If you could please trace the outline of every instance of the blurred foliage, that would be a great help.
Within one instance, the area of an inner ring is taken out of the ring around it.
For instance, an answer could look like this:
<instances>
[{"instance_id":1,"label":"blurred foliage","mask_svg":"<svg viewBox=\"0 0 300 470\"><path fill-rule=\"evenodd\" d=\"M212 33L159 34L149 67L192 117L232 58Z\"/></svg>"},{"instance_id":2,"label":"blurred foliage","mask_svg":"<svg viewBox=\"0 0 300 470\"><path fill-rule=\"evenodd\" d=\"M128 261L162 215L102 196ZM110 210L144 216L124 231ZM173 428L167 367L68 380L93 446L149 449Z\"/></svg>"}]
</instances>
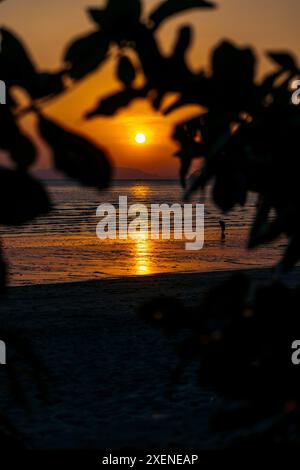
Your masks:
<instances>
[{"instance_id":1,"label":"blurred foliage","mask_svg":"<svg viewBox=\"0 0 300 470\"><path fill-rule=\"evenodd\" d=\"M212 183L214 203L223 211L229 211L237 205L245 205L249 191L257 193L257 208L248 243L250 249L273 241L283 234L288 238L288 245L278 268L278 273L290 270L300 258L300 212L299 155L300 108L291 104L291 82L300 75L299 67L293 55L285 51L270 51L266 54L275 69L261 80L256 77L257 58L253 49L238 47L229 41L220 42L212 52L209 71L192 72L187 64L186 54L193 41L193 29L187 25L180 28L173 52L168 56L162 55L155 32L169 18L186 10L215 8L215 3L204 0L165 0L145 18L140 0L109 0L104 8L89 8L88 14L94 27L89 33L72 41L65 50L63 67L56 73L38 70L20 39L9 30L1 27L0 76L7 84L8 106L0 106L0 148L9 153L14 169L0 169L3 206L0 212L0 223L11 225L23 223L50 210L51 204L43 188L27 172L36 159L36 150L30 139L21 131L18 120L19 108L12 96L14 86L22 87L32 99L28 110L38 115L40 134L53 150L53 163L56 168L85 185L102 189L109 186L112 171L107 151L45 117L42 108L43 104L68 90L69 85L83 79L100 67L109 59L116 56L116 73L121 88L118 93L103 98L86 115L87 120L101 115L112 116L138 98L147 98L153 107L166 115L187 105L199 105L199 116L178 124L172 136L180 148L176 154L181 164L180 177L188 197ZM270 436L283 438L283 428L289 431L299 426L298 405L300 383L289 356L291 343L298 328L299 291L289 289L278 283L252 289L249 279L238 276L208 295L198 307L189 311L172 299L157 300L144 307L141 315L151 324L160 326L164 330L190 330L190 334L178 349L182 362L179 368L195 359L201 359L199 378L202 385L212 385L227 397L243 403L228 414L224 413L221 422L223 427L257 423L265 430L263 423L269 422ZM201 159L199 171L189 176L194 158ZM172 92L176 97L168 107L163 106L165 96ZM2 260L0 278L3 287L5 278L5 266ZM144 78L143 86L137 86L136 78L142 74Z\"/></svg>"},{"instance_id":2,"label":"blurred foliage","mask_svg":"<svg viewBox=\"0 0 300 470\"><path fill-rule=\"evenodd\" d=\"M158 298L141 306L139 313L140 318L150 326L159 330L164 334L175 338L178 359L178 363L171 376L170 390L171 396L175 387L191 376L183 374L191 364L197 365L197 377L201 388L217 393L224 399L222 405L218 407L212 421L212 430L223 433L224 441L233 446L244 446L272 444L300 444L300 386L299 367L292 364L292 344L295 340L295 334L300 328L299 306L300 302L300 287L290 288L277 281L254 286L251 278L243 274L237 273L221 284L209 290L195 307L188 308L178 302L178 299Z\"/></svg>"},{"instance_id":3,"label":"blurred foliage","mask_svg":"<svg viewBox=\"0 0 300 470\"><path fill-rule=\"evenodd\" d=\"M0 339L7 345L6 356L6 364L0 368L1 386L0 427L0 450L8 450L28 447L27 438L13 424L14 420L8 409L12 410L10 403L13 403L14 409L24 410L29 416L33 414L39 403L47 404L49 400L48 385L50 376L47 369L30 344L23 336L20 332L13 332L12 329L5 329L1 326L0 331Z\"/></svg>"}]
</instances>

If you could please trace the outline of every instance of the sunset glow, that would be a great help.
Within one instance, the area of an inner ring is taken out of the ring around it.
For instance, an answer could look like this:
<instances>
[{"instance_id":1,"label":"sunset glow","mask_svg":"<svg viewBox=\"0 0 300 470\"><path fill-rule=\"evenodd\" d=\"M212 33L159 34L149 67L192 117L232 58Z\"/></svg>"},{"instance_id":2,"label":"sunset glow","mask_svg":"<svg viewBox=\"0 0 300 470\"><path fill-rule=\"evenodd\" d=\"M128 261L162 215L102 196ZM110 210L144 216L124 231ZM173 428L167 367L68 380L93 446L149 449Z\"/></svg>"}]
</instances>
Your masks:
<instances>
[{"instance_id":1,"label":"sunset glow","mask_svg":"<svg viewBox=\"0 0 300 470\"><path fill-rule=\"evenodd\" d=\"M95 119L83 120L82 116L95 106L100 97L108 96L116 90L119 84L115 74L114 60L111 58L105 62L101 68L88 76L74 87L62 98L57 98L47 103L47 115L59 121L75 131L82 132L110 151L111 156L117 166L137 168L143 171L166 177L178 177L178 160L172 157L178 150L175 141L170 138L174 124L194 116L200 110L179 109L171 116L162 116L153 110L146 99L137 100L111 119L99 116ZM300 47L297 40L300 3L295 0L288 0L284 2L272 2L272 17L268 23L266 32L264 19L270 12L269 2L252 1L247 10L242 3L235 0L220 3L217 11L186 12L185 20L195 28L195 37L188 54L188 62L194 71L210 69L211 51L224 37L229 37L240 46L253 45L262 61L260 67L261 73L269 65L264 56L265 50L292 50L297 57L300 53ZM91 27L91 23L84 11L92 3L87 0L41 2L37 0L28 0L24 3L12 0L0 2L1 22L19 34L28 47L37 66L42 70L60 70L62 66L62 50L78 35L86 34ZM158 34L158 40L164 54L171 55L182 20L179 15L166 23ZM37 165L43 168L48 167L48 158L47 149L43 148L36 137L37 144L41 150ZM150 14L158 0L143 0L145 15ZM22 122L25 128L34 134L34 125L29 117L24 117ZM135 139L138 133L144 134L146 140L140 143ZM235 16L239 19L232 28L232 20ZM68 14L72 2L72 15ZM32 11L39 21L34 21Z\"/></svg>"}]
</instances>

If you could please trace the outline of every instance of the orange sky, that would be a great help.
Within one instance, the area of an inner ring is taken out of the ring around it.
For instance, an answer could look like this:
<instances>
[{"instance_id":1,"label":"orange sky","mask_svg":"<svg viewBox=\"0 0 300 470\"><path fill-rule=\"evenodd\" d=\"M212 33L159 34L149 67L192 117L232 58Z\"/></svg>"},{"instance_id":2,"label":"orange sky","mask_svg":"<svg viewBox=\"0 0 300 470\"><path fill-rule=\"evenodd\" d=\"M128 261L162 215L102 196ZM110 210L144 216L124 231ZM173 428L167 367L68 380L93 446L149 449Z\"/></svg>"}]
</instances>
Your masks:
<instances>
[{"instance_id":1,"label":"orange sky","mask_svg":"<svg viewBox=\"0 0 300 470\"><path fill-rule=\"evenodd\" d=\"M192 111L186 110L166 119L158 113L154 113L146 101L139 101L113 118L98 118L88 122L82 119L84 112L92 107L101 96L118 90L119 85L114 78L114 63L110 62L99 71L89 77L62 98L47 107L47 112L72 128L89 135L108 148L117 166L123 166L137 168L164 176L177 174L177 161L172 155L176 147L169 137L173 124ZM196 69L207 65L210 48L223 38L231 38L241 45L250 44L255 46L261 57L264 50L273 49L291 49L300 57L299 29L300 0L219 0L219 10L188 13L173 19L164 25L158 33L162 49L167 54L172 48L179 24L192 23L195 27L195 43L188 56L191 66ZM35 61L41 68L56 69L60 67L64 48L70 40L78 34L85 32L93 27L84 11L87 6L96 6L105 3L89 0L6 0L0 7L1 23L17 32L25 41ZM147 134L148 140L146 145L139 146L134 143L134 134L139 131ZM160 2L156 0L145 0L145 13ZM262 58L261 70L265 69L267 62ZM46 166L44 151L42 165Z\"/></svg>"}]
</instances>

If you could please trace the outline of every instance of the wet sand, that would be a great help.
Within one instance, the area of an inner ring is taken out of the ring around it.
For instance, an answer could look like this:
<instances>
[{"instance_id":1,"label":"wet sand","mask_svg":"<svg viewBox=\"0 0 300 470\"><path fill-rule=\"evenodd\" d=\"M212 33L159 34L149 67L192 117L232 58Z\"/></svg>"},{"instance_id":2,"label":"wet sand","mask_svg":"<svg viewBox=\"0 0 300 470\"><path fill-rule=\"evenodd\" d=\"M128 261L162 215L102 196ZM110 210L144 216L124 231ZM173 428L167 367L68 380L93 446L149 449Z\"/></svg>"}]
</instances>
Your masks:
<instances>
[{"instance_id":1,"label":"wet sand","mask_svg":"<svg viewBox=\"0 0 300 470\"><path fill-rule=\"evenodd\" d=\"M31 416L15 408L11 398L7 399L7 410L13 421L27 436L27 444L34 448L94 448L109 449L131 447L139 448L194 447L201 449L218 445L217 437L209 433L209 417L219 401L212 393L201 391L193 379L193 369L187 372L192 378L179 386L172 400L166 398L166 388L170 371L176 360L171 339L162 337L160 333L148 328L137 318L136 311L141 302L160 295L178 297L190 304L195 303L207 287L219 282L229 276L231 272L219 271L200 274L171 274L64 284L11 287L2 303L1 314L3 326L11 328L29 339L34 349L46 364L52 377L49 387L51 402L46 405L38 405ZM248 270L256 280L265 280L271 277L271 270ZM292 283L300 281L300 268L286 277L286 281Z\"/></svg>"}]
</instances>

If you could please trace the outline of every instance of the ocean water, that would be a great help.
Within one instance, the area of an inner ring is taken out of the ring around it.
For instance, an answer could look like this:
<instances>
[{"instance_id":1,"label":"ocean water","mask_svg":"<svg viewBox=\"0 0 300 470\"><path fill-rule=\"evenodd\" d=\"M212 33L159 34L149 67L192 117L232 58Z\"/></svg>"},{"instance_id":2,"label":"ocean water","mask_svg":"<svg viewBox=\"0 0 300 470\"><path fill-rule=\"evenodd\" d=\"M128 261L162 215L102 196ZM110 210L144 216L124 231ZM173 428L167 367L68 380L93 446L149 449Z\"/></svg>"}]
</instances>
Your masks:
<instances>
[{"instance_id":1,"label":"ocean water","mask_svg":"<svg viewBox=\"0 0 300 470\"><path fill-rule=\"evenodd\" d=\"M47 187L54 204L54 210L48 215L37 219L32 223L13 228L0 228L4 253L9 265L9 285L22 285L76 281L124 276L145 275L160 273L195 272L271 266L278 262L287 240L282 239L273 244L250 252L246 250L247 236L254 212L256 200L255 195L250 195L246 208L238 208L229 214L224 215L214 206L209 197L198 196L193 202L205 203L205 240L203 249L198 251L186 251L184 240L151 240L147 233L141 233L137 240L99 240L96 235L96 226L100 219L95 214L100 203L110 203L118 206L119 196L128 196L128 204L142 203L148 206L153 203L182 203L182 190L176 181L117 181L110 190L100 193L94 190L83 188L66 181L47 181ZM225 242L221 240L219 222L221 218L227 223L227 234Z\"/></svg>"}]
</instances>

